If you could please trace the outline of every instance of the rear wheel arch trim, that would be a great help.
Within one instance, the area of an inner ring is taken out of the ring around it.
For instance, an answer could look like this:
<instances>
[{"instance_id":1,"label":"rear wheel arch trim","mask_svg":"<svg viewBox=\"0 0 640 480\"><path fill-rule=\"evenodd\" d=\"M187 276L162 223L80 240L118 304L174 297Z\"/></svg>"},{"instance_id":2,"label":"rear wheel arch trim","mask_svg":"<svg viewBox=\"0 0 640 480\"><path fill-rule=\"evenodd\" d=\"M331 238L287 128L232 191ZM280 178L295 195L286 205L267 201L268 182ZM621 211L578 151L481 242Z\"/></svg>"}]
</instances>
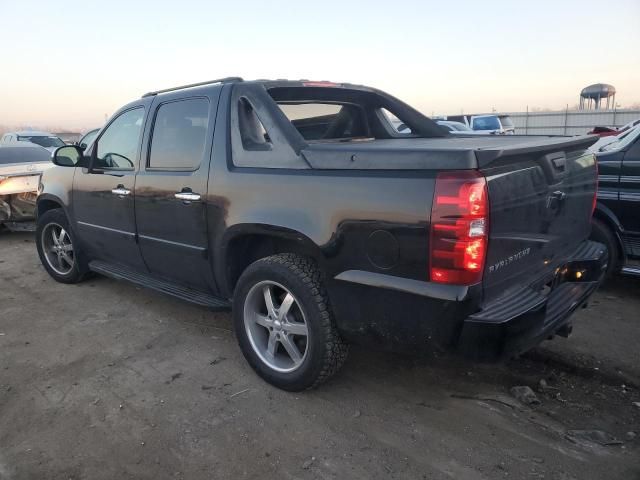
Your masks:
<instances>
[{"instance_id":1,"label":"rear wheel arch trim","mask_svg":"<svg viewBox=\"0 0 640 480\"><path fill-rule=\"evenodd\" d=\"M608 207L600 202L596 202L596 207L594 213L594 217L601 221L605 222L611 227L613 231L619 234L623 232L624 229L621 223L613 211Z\"/></svg>"},{"instance_id":2,"label":"rear wheel arch trim","mask_svg":"<svg viewBox=\"0 0 640 480\"><path fill-rule=\"evenodd\" d=\"M622 233L625 231L622 225L614 213L607 207L601 203L597 203L597 205L593 215L593 218L609 228L615 239L619 250L619 258L622 262L626 261L626 255L623 241L622 240Z\"/></svg>"},{"instance_id":3,"label":"rear wheel arch trim","mask_svg":"<svg viewBox=\"0 0 640 480\"><path fill-rule=\"evenodd\" d=\"M279 253L299 253L313 258L322 267L324 256L321 248L310 238L297 230L265 224L240 224L229 228L222 239L220 246L213 251L217 252L215 261L215 272L217 281L226 295L231 296L240 275L254 261ZM265 251L263 255L256 252L256 256L250 256L250 262L245 257L241 263L247 263L241 270L233 272L233 265L236 261L233 251L236 243L244 239L260 239L266 242L270 240L277 242L289 243L295 246L294 251Z\"/></svg>"}]
</instances>

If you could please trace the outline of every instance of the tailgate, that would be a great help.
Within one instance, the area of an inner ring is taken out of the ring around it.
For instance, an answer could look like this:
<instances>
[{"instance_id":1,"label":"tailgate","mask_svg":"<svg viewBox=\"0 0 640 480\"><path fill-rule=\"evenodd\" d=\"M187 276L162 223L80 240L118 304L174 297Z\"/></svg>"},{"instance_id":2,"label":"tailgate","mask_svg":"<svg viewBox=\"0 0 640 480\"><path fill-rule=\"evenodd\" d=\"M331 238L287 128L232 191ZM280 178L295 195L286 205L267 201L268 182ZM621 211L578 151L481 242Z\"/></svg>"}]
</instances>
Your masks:
<instances>
[{"instance_id":1,"label":"tailgate","mask_svg":"<svg viewBox=\"0 0 640 480\"><path fill-rule=\"evenodd\" d=\"M592 210L597 181L597 170L594 156L586 151L585 145L569 140L565 146L554 144L541 151L521 152L497 158L481 168L487 180L490 205L490 220L489 243L483 281L485 302L503 294L539 282L541 286L553 277L555 269L566 261L571 254L590 234Z\"/></svg>"}]
</instances>

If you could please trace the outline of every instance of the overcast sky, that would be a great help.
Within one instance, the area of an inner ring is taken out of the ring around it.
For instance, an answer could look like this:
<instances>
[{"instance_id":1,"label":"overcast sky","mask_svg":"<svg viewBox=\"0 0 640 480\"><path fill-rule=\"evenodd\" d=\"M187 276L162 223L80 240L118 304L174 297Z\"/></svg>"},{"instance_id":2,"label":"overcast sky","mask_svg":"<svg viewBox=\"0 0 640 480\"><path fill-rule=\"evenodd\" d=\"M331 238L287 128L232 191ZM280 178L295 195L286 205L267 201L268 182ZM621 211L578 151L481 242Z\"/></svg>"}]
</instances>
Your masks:
<instances>
[{"instance_id":1,"label":"overcast sky","mask_svg":"<svg viewBox=\"0 0 640 480\"><path fill-rule=\"evenodd\" d=\"M232 75L253 78L329 79L377 86L407 101L429 115L464 112L501 111L523 111L527 106L558 109L577 104L580 88L597 81L613 84L618 90L617 102L623 106L640 102L640 0L578 1L559 0L511 1L354 1L342 0L252 1L161 1L111 0L107 2L24 0L2 2L0 37L3 51L0 63L0 124L44 125L79 128L98 126L119 107L149 90Z\"/></svg>"}]
</instances>

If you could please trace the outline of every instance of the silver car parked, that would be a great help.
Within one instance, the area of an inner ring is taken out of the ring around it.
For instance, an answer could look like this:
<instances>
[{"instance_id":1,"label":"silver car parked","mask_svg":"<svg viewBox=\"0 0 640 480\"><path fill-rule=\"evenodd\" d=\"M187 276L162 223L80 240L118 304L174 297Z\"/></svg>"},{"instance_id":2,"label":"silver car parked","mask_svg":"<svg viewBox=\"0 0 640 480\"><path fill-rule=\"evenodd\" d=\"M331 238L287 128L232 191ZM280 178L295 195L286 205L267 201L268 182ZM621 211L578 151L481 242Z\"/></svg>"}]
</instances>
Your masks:
<instances>
[{"instance_id":1,"label":"silver car parked","mask_svg":"<svg viewBox=\"0 0 640 480\"><path fill-rule=\"evenodd\" d=\"M14 144L18 142L29 142L40 146L52 152L53 152L58 148L67 144L62 139L50 133L41 131L19 131L17 132L11 132L5 133L0 141L0 144L5 145Z\"/></svg>"}]
</instances>

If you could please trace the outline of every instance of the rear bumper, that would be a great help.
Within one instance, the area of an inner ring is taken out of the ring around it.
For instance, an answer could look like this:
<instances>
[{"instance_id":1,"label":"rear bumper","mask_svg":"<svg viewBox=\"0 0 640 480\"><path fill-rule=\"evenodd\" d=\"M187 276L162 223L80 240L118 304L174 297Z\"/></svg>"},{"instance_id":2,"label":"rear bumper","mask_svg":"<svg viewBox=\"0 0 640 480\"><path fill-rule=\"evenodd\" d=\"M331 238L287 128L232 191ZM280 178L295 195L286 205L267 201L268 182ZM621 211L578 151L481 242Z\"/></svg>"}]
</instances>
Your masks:
<instances>
[{"instance_id":1,"label":"rear bumper","mask_svg":"<svg viewBox=\"0 0 640 480\"><path fill-rule=\"evenodd\" d=\"M584 305L589 297L599 286L603 278L606 267L605 247L599 243L586 241L579 247L565 264L556 269L553 278L540 288L528 288L484 306L480 311L464 319L456 350L465 357L480 361L495 361L519 354L535 346L545 339L555 334L567 336L571 330L570 316L577 309Z\"/></svg>"},{"instance_id":2,"label":"rear bumper","mask_svg":"<svg viewBox=\"0 0 640 480\"><path fill-rule=\"evenodd\" d=\"M9 195L0 195L0 224L7 222L14 222L29 221L35 219L36 201L37 196L35 192L27 192Z\"/></svg>"},{"instance_id":3,"label":"rear bumper","mask_svg":"<svg viewBox=\"0 0 640 480\"><path fill-rule=\"evenodd\" d=\"M606 268L604 246L598 243L586 241L549 277L532 282L531 286L509 294L488 304L482 304L482 285L463 287L438 284L361 271L345 271L327 284L339 330L348 340L376 348L405 352L454 351L467 358L479 361L496 361L524 352L554 334L567 334L570 330L569 318L599 286Z\"/></svg>"}]
</instances>

